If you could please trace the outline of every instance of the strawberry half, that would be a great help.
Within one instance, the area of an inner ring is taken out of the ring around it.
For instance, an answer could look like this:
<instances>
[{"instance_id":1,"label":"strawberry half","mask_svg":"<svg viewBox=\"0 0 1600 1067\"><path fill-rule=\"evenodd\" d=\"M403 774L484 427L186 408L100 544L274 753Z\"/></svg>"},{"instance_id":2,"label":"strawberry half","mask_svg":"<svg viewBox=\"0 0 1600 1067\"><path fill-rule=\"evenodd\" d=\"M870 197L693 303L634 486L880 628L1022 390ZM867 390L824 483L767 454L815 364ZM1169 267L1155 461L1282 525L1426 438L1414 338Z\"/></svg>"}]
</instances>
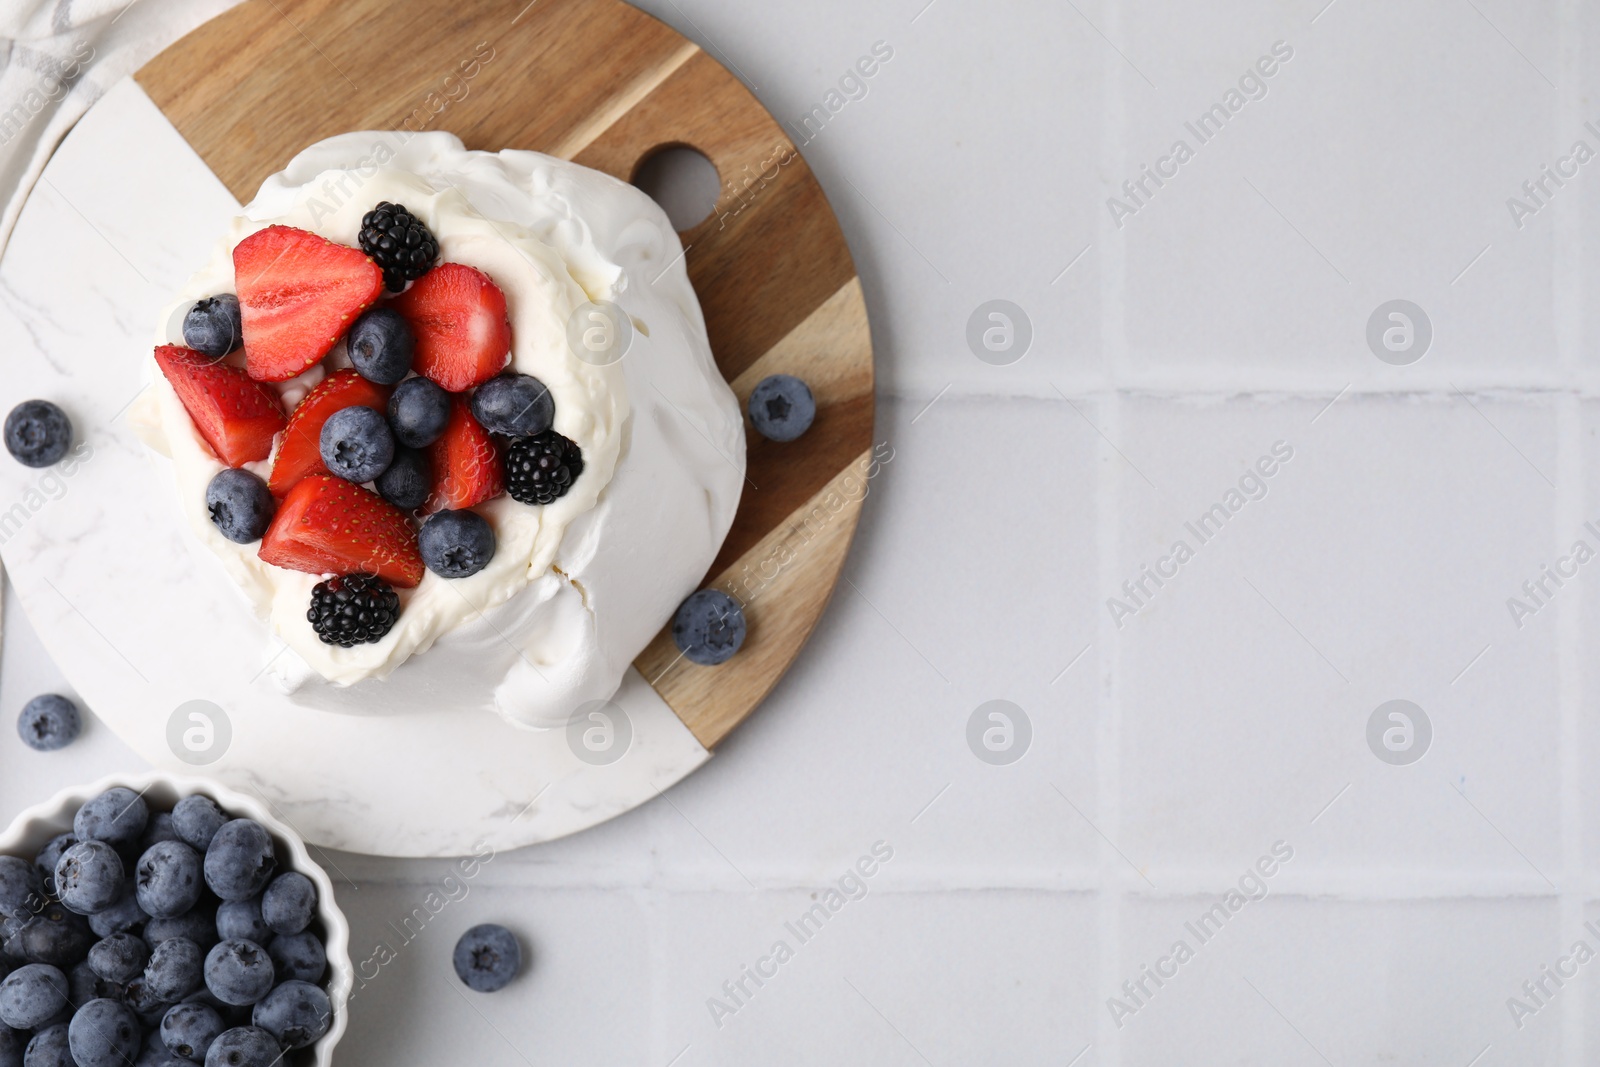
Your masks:
<instances>
[{"instance_id":1,"label":"strawberry half","mask_svg":"<svg viewBox=\"0 0 1600 1067\"><path fill-rule=\"evenodd\" d=\"M415 535L403 512L363 487L327 474L312 474L299 481L284 498L260 544L259 555L264 562L283 568L319 574L374 574L398 588L416 587L425 573Z\"/></svg>"},{"instance_id":2,"label":"strawberry half","mask_svg":"<svg viewBox=\"0 0 1600 1067\"><path fill-rule=\"evenodd\" d=\"M271 389L251 379L243 370L181 346L166 345L155 348L155 359L199 431L217 457L231 468L266 458L271 452L274 436L285 427L285 418L278 399Z\"/></svg>"},{"instance_id":3,"label":"strawberry half","mask_svg":"<svg viewBox=\"0 0 1600 1067\"><path fill-rule=\"evenodd\" d=\"M301 479L313 473L328 473L320 454L320 438L324 422L337 411L352 406L363 406L385 412L390 390L369 381L352 369L346 368L333 373L312 389L291 413L283 440L272 466L268 484L274 496L281 498Z\"/></svg>"},{"instance_id":4,"label":"strawberry half","mask_svg":"<svg viewBox=\"0 0 1600 1067\"><path fill-rule=\"evenodd\" d=\"M416 337L413 368L451 393L472 389L501 371L507 362L512 341L504 293L481 271L459 263L443 263L425 274L390 304L408 320Z\"/></svg>"},{"instance_id":5,"label":"strawberry half","mask_svg":"<svg viewBox=\"0 0 1600 1067\"><path fill-rule=\"evenodd\" d=\"M325 356L361 312L373 303L383 290L383 271L359 249L336 244L316 234L289 226L273 225L244 238L234 249L235 282L240 305L247 372L258 381L283 381L298 375Z\"/></svg>"},{"instance_id":6,"label":"strawberry half","mask_svg":"<svg viewBox=\"0 0 1600 1067\"><path fill-rule=\"evenodd\" d=\"M443 509L464 509L500 495L504 489L503 471L500 457L491 436L472 416L467 398L453 397L450 419L443 434L428 450L436 479L434 490L424 509L427 514Z\"/></svg>"}]
</instances>

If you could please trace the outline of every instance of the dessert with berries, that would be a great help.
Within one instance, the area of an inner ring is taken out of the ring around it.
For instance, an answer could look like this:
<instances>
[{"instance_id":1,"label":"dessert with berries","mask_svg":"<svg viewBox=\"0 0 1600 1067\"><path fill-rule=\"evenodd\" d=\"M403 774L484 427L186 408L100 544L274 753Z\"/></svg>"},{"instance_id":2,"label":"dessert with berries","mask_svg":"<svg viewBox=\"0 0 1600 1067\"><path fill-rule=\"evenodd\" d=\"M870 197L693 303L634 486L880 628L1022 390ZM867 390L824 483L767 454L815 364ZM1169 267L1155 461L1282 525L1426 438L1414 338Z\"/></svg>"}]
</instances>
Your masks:
<instances>
[{"instance_id":1,"label":"dessert with berries","mask_svg":"<svg viewBox=\"0 0 1600 1067\"><path fill-rule=\"evenodd\" d=\"M375 157L373 135L349 134L312 146L271 179L168 311L151 355L149 387L134 417L148 443L170 460L179 502L198 540L226 569L264 617L263 650L281 640L295 654L276 657L265 677L299 702L333 711L403 711L427 701L492 708L520 726L557 726L584 701L610 698L631 661L703 579L735 514L743 478L743 424L737 403L713 362L678 240L662 211L640 191L595 171L531 152L467 152L450 134L428 133ZM625 315L626 349L604 330Z\"/></svg>"}]
</instances>

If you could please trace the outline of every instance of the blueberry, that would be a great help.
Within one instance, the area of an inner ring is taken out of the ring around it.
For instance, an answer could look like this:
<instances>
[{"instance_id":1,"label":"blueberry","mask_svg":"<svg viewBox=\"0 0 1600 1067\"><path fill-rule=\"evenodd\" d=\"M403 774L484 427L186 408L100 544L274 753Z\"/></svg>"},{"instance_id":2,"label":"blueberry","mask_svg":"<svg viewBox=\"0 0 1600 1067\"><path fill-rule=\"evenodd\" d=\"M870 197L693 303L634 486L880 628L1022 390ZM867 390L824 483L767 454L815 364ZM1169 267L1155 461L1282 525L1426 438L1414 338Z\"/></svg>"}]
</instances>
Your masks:
<instances>
[{"instance_id":1,"label":"blueberry","mask_svg":"<svg viewBox=\"0 0 1600 1067\"><path fill-rule=\"evenodd\" d=\"M216 910L214 906L202 904L186 914L172 918L150 920L144 931L144 939L153 949L166 940L175 937L181 937L193 941L204 950L208 950L219 940L216 928Z\"/></svg>"},{"instance_id":2,"label":"blueberry","mask_svg":"<svg viewBox=\"0 0 1600 1067\"><path fill-rule=\"evenodd\" d=\"M43 879L37 867L25 860L10 856L0 856L0 916L15 918L31 917L44 903L44 886Z\"/></svg>"},{"instance_id":3,"label":"blueberry","mask_svg":"<svg viewBox=\"0 0 1600 1067\"><path fill-rule=\"evenodd\" d=\"M122 894L115 904L89 916L88 925L97 937L105 938L117 933L130 931L148 921L149 917L139 905L134 879L130 876L125 880Z\"/></svg>"},{"instance_id":4,"label":"blueberry","mask_svg":"<svg viewBox=\"0 0 1600 1067\"><path fill-rule=\"evenodd\" d=\"M221 358L239 347L242 342L242 321L240 303L234 294L225 293L199 300L185 315L182 328L184 344L189 348L215 359Z\"/></svg>"},{"instance_id":5,"label":"blueberry","mask_svg":"<svg viewBox=\"0 0 1600 1067\"><path fill-rule=\"evenodd\" d=\"M504 927L493 924L481 924L468 930L457 943L453 955L454 968L461 980L470 988L479 992L494 992L506 986L517 974L521 967L522 959L521 948L515 937Z\"/></svg>"},{"instance_id":6,"label":"blueberry","mask_svg":"<svg viewBox=\"0 0 1600 1067\"><path fill-rule=\"evenodd\" d=\"M61 749L76 739L81 730L81 716L75 704L67 697L56 694L45 694L32 699L23 708L18 721L18 732L26 746L39 751L52 751Z\"/></svg>"},{"instance_id":7,"label":"blueberry","mask_svg":"<svg viewBox=\"0 0 1600 1067\"><path fill-rule=\"evenodd\" d=\"M175 1002L196 990L202 984L203 954L197 944L185 938L178 937L165 940L155 948L144 971L144 979L151 993L164 1002Z\"/></svg>"},{"instance_id":8,"label":"blueberry","mask_svg":"<svg viewBox=\"0 0 1600 1067\"><path fill-rule=\"evenodd\" d=\"M183 1003L197 1003L206 1005L216 1012L222 1020L224 1029L249 1025L252 1012L252 1006L239 1006L229 1005L214 996L209 990L203 987L184 999Z\"/></svg>"},{"instance_id":9,"label":"blueberry","mask_svg":"<svg viewBox=\"0 0 1600 1067\"><path fill-rule=\"evenodd\" d=\"M107 842L98 840L82 840L66 851L58 862L56 873L57 895L63 905L71 911L86 916L110 907L122 897L124 890L124 870L122 861L115 848Z\"/></svg>"},{"instance_id":10,"label":"blueberry","mask_svg":"<svg viewBox=\"0 0 1600 1067\"><path fill-rule=\"evenodd\" d=\"M168 841L181 841L175 827L171 813L167 812L153 813L145 832L140 841L140 848L143 852L156 844Z\"/></svg>"},{"instance_id":11,"label":"blueberry","mask_svg":"<svg viewBox=\"0 0 1600 1067\"><path fill-rule=\"evenodd\" d=\"M127 932L119 932L102 939L89 949L87 964L100 977L108 982L126 984L143 972L150 957L150 948L142 938Z\"/></svg>"},{"instance_id":12,"label":"blueberry","mask_svg":"<svg viewBox=\"0 0 1600 1067\"><path fill-rule=\"evenodd\" d=\"M17 948L29 963L44 964L65 969L84 959L95 938L83 917L70 911L58 902L50 902L34 917L25 923L15 939Z\"/></svg>"},{"instance_id":13,"label":"blueberry","mask_svg":"<svg viewBox=\"0 0 1600 1067\"><path fill-rule=\"evenodd\" d=\"M207 954L204 966L204 979L206 987L212 994L225 1003L240 1006L253 1004L259 1000L273 987L275 980L275 968L267 952L256 943L240 939L230 939L220 943Z\"/></svg>"},{"instance_id":14,"label":"blueberry","mask_svg":"<svg viewBox=\"0 0 1600 1067\"><path fill-rule=\"evenodd\" d=\"M475 512L464 510L445 510L430 516L423 524L418 535L418 547L423 560L428 569L447 579L465 578L483 569L493 557L496 545L494 533L488 522Z\"/></svg>"},{"instance_id":15,"label":"blueberry","mask_svg":"<svg viewBox=\"0 0 1600 1067\"><path fill-rule=\"evenodd\" d=\"M816 415L816 405L813 395L805 382L793 376L780 374L767 377L757 384L750 396L747 409L753 425L762 436L777 442L794 441L809 429Z\"/></svg>"},{"instance_id":16,"label":"blueberry","mask_svg":"<svg viewBox=\"0 0 1600 1067\"><path fill-rule=\"evenodd\" d=\"M324 423L320 438L321 457L330 472L353 482L364 483L372 481L385 471L394 458L395 442L385 417L373 409L357 405L337 411Z\"/></svg>"},{"instance_id":17,"label":"blueberry","mask_svg":"<svg viewBox=\"0 0 1600 1067\"><path fill-rule=\"evenodd\" d=\"M672 632L676 645L688 660L701 665L716 665L727 661L737 652L745 639L747 626L742 607L733 597L719 590L702 589L688 597L679 607L672 620Z\"/></svg>"},{"instance_id":18,"label":"blueberry","mask_svg":"<svg viewBox=\"0 0 1600 1067\"><path fill-rule=\"evenodd\" d=\"M421 448L431 444L443 434L450 417L451 402L449 394L430 379L418 376L402 381L395 389L388 402L387 414L395 439L399 444L414 448Z\"/></svg>"},{"instance_id":19,"label":"blueberry","mask_svg":"<svg viewBox=\"0 0 1600 1067\"><path fill-rule=\"evenodd\" d=\"M276 934L290 935L302 932L312 923L317 903L317 891L310 879L303 874L291 871L278 876L268 886L261 899L261 914L266 924Z\"/></svg>"},{"instance_id":20,"label":"blueberry","mask_svg":"<svg viewBox=\"0 0 1600 1067\"><path fill-rule=\"evenodd\" d=\"M28 400L19 404L11 410L4 423L5 446L14 458L28 467L39 468L52 465L62 458L70 446L73 434L70 420L62 409L47 400Z\"/></svg>"},{"instance_id":21,"label":"blueberry","mask_svg":"<svg viewBox=\"0 0 1600 1067\"><path fill-rule=\"evenodd\" d=\"M473 394L470 404L472 414L483 427L493 433L511 437L532 437L551 428L555 413L554 399L545 385L533 376L507 371L485 382Z\"/></svg>"},{"instance_id":22,"label":"blueberry","mask_svg":"<svg viewBox=\"0 0 1600 1067\"><path fill-rule=\"evenodd\" d=\"M191 1001L179 1004L168 1010L160 1025L160 1037L166 1048L176 1055L195 1062L202 1062L210 1046L224 1030L223 1020L215 1009L203 1003Z\"/></svg>"},{"instance_id":23,"label":"blueberry","mask_svg":"<svg viewBox=\"0 0 1600 1067\"><path fill-rule=\"evenodd\" d=\"M216 919L216 928L221 939L240 939L253 941L262 945L268 945L274 933L262 918L262 898L258 896L244 900L225 902L219 906Z\"/></svg>"},{"instance_id":24,"label":"blueberry","mask_svg":"<svg viewBox=\"0 0 1600 1067\"><path fill-rule=\"evenodd\" d=\"M235 819L224 825L215 835L204 859L205 880L213 892L224 901L246 899L260 893L270 880L276 869L274 846L270 835L260 824L248 819Z\"/></svg>"},{"instance_id":25,"label":"blueberry","mask_svg":"<svg viewBox=\"0 0 1600 1067\"><path fill-rule=\"evenodd\" d=\"M41 875L45 890L53 895L55 891L54 884L54 873L56 864L62 852L78 841L74 834L67 832L58 835L50 840L40 851L35 859L35 865Z\"/></svg>"},{"instance_id":26,"label":"blueberry","mask_svg":"<svg viewBox=\"0 0 1600 1067\"><path fill-rule=\"evenodd\" d=\"M152 1025L157 1024L164 1013L172 1004L160 997L145 975L141 974L125 986L124 999L130 1008L142 1019L151 1021Z\"/></svg>"},{"instance_id":27,"label":"blueberry","mask_svg":"<svg viewBox=\"0 0 1600 1067\"><path fill-rule=\"evenodd\" d=\"M124 992L121 984L105 980L98 975L87 961L74 965L68 973L69 993L69 1002L74 1005L82 1005L92 1000L105 998L122 999Z\"/></svg>"},{"instance_id":28,"label":"blueberry","mask_svg":"<svg viewBox=\"0 0 1600 1067\"><path fill-rule=\"evenodd\" d=\"M271 1033L283 1047L290 1049L307 1048L326 1034L331 1023L332 1007L328 995L319 987L303 981L290 981L276 987L254 1007L253 1021L256 1026Z\"/></svg>"},{"instance_id":29,"label":"blueberry","mask_svg":"<svg viewBox=\"0 0 1600 1067\"><path fill-rule=\"evenodd\" d=\"M265 1031L253 1026L245 1026L224 1031L213 1043L206 1056L205 1067L270 1067L279 1061L283 1054L275 1039Z\"/></svg>"},{"instance_id":30,"label":"blueberry","mask_svg":"<svg viewBox=\"0 0 1600 1067\"><path fill-rule=\"evenodd\" d=\"M58 967L35 963L21 967L0 982L0 1023L15 1029L34 1029L49 1020L68 1005L69 984L66 976Z\"/></svg>"},{"instance_id":31,"label":"blueberry","mask_svg":"<svg viewBox=\"0 0 1600 1067\"><path fill-rule=\"evenodd\" d=\"M409 512L424 506L431 493L433 478L431 462L426 453L420 450L401 446L396 448L393 463L376 479L375 486L381 496L402 510Z\"/></svg>"},{"instance_id":32,"label":"blueberry","mask_svg":"<svg viewBox=\"0 0 1600 1067\"><path fill-rule=\"evenodd\" d=\"M325 947L320 939L310 932L275 937L268 946L268 953L274 965L276 977L279 982L296 980L312 982L319 982L325 973L327 966Z\"/></svg>"},{"instance_id":33,"label":"blueberry","mask_svg":"<svg viewBox=\"0 0 1600 1067\"><path fill-rule=\"evenodd\" d=\"M135 869L135 881L139 906L153 918L169 918L188 912L199 899L203 886L200 854L186 844L178 841L165 841L152 846L140 859Z\"/></svg>"},{"instance_id":34,"label":"blueberry","mask_svg":"<svg viewBox=\"0 0 1600 1067\"><path fill-rule=\"evenodd\" d=\"M203 853L209 846L214 835L230 818L211 798L198 794L185 797L176 804L172 813L174 828L182 840Z\"/></svg>"},{"instance_id":35,"label":"blueberry","mask_svg":"<svg viewBox=\"0 0 1600 1067\"><path fill-rule=\"evenodd\" d=\"M38 1031L28 1045L21 1061L22 1067L76 1067L70 1051L69 1024L62 1022Z\"/></svg>"},{"instance_id":36,"label":"blueberry","mask_svg":"<svg viewBox=\"0 0 1600 1067\"><path fill-rule=\"evenodd\" d=\"M80 841L97 840L115 844L134 844L141 837L148 822L149 814L148 807L142 796L125 787L114 787L84 803L74 818L74 832Z\"/></svg>"},{"instance_id":37,"label":"blueberry","mask_svg":"<svg viewBox=\"0 0 1600 1067\"><path fill-rule=\"evenodd\" d=\"M243 469L229 468L219 472L208 484L206 492L206 505L211 521L226 539L239 544L248 544L260 540L270 524L276 509L276 502L265 482L256 475Z\"/></svg>"},{"instance_id":38,"label":"blueberry","mask_svg":"<svg viewBox=\"0 0 1600 1067\"><path fill-rule=\"evenodd\" d=\"M125 1067L141 1053L143 1038L143 1030L133 1012L125 1005L111 999L98 999L81 1006L73 1017L69 1029L69 1040L73 1060L77 1067Z\"/></svg>"},{"instance_id":39,"label":"blueberry","mask_svg":"<svg viewBox=\"0 0 1600 1067\"><path fill-rule=\"evenodd\" d=\"M401 381L411 369L415 345L414 333L407 320L392 308L380 306L369 310L356 319L347 336L348 353L353 367L362 377L379 384L392 385Z\"/></svg>"}]
</instances>

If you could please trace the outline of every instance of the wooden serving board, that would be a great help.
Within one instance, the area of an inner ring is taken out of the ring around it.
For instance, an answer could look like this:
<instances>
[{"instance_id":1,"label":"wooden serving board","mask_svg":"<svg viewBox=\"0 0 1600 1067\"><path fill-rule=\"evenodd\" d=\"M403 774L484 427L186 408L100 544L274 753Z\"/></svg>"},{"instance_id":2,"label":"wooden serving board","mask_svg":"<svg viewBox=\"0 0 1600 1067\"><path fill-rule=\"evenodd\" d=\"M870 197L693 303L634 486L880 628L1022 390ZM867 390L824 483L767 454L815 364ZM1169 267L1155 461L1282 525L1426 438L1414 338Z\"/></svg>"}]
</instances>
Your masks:
<instances>
[{"instance_id":1,"label":"wooden serving board","mask_svg":"<svg viewBox=\"0 0 1600 1067\"><path fill-rule=\"evenodd\" d=\"M744 599L750 632L740 653L721 667L699 667L680 657L668 631L660 633L634 664L705 747L714 747L761 702L796 657L831 597L857 521L871 462L874 380L870 332L862 292L844 237L819 185L783 129L737 78L693 43L663 23L617 0L414 0L392 5L369 0L249 0L193 32L146 64L135 80L240 202L249 202L263 180L316 140L354 130L448 130L473 150L530 149L560 156L630 181L642 162L664 147L687 145L709 157L723 180L722 195L711 217L682 234L688 271L702 305L717 364L743 404L759 379L779 371L806 379L819 402L816 423L798 442L774 445L748 429L748 478L734 525L706 581Z\"/></svg>"}]
</instances>

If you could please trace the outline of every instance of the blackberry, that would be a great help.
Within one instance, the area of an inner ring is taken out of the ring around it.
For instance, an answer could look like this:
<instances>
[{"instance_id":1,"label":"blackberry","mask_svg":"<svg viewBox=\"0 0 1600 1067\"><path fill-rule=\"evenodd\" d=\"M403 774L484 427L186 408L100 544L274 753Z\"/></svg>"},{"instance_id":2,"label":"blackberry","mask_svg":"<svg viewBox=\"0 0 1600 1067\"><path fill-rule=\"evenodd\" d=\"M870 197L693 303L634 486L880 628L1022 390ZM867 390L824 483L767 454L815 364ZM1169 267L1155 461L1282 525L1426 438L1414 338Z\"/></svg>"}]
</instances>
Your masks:
<instances>
[{"instance_id":1,"label":"blackberry","mask_svg":"<svg viewBox=\"0 0 1600 1067\"><path fill-rule=\"evenodd\" d=\"M357 644L377 642L393 627L399 612L398 596L388 584L377 577L361 574L334 578L320 583L313 589L311 604L306 616L323 642L348 648Z\"/></svg>"},{"instance_id":2,"label":"blackberry","mask_svg":"<svg viewBox=\"0 0 1600 1067\"><path fill-rule=\"evenodd\" d=\"M514 439L506 450L504 468L507 491L515 500L528 505L547 505L565 495L583 471L584 464L580 447L552 429L534 436Z\"/></svg>"},{"instance_id":3,"label":"blackberry","mask_svg":"<svg viewBox=\"0 0 1600 1067\"><path fill-rule=\"evenodd\" d=\"M376 262L383 271L387 290L395 292L402 290L408 281L419 278L431 268L439 253L438 242L423 222L402 205L381 201L363 217L359 237L359 247Z\"/></svg>"}]
</instances>

